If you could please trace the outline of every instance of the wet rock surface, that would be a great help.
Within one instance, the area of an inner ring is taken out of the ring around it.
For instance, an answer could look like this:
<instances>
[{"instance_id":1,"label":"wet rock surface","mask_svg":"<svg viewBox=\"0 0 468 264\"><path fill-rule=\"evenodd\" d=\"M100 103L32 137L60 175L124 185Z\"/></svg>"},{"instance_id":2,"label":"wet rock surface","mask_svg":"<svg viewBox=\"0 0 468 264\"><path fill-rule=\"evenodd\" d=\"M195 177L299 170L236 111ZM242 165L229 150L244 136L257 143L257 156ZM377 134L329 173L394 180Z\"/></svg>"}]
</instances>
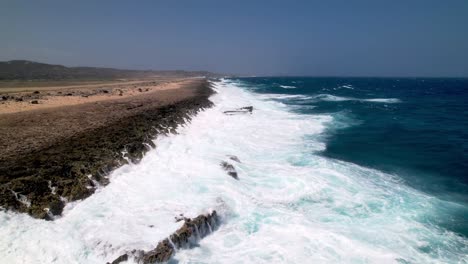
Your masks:
<instances>
[{"instance_id":1,"label":"wet rock surface","mask_svg":"<svg viewBox=\"0 0 468 264\"><path fill-rule=\"evenodd\" d=\"M24 114L11 114L0 120L0 147L4 150L0 151L0 208L27 213L36 218L52 220L52 216L61 214L66 201L72 201L86 198L93 194L98 186L108 184L107 175L114 169L129 162L137 163L150 148L155 146L151 139L160 134L174 133L176 128L187 121L199 111L212 105L208 98L212 93L207 81L203 80L193 84L190 91L191 95L164 103L152 98L137 102L143 106L126 111L128 106L134 103L128 99L126 101L83 106L78 112L65 112L63 119L72 124L64 123L63 130L66 136L60 135L50 140L56 131L49 128L49 124L53 124L55 116L62 114L46 111L38 112L31 116ZM108 108L114 116L109 115L110 122L104 118L103 124L95 125L93 118L88 118L91 124L89 129L82 131L76 129L71 131L74 122L83 121L69 116L75 114L77 118L97 111L96 106L99 111ZM22 130L29 128L28 134ZM23 132L24 137L16 137ZM18 129L16 134L12 129Z\"/></svg>"},{"instance_id":2,"label":"wet rock surface","mask_svg":"<svg viewBox=\"0 0 468 264\"><path fill-rule=\"evenodd\" d=\"M179 229L168 237L159 242L155 249L146 252L141 250L134 250L124 254L115 259L111 264L117 264L132 258L138 263L146 264L157 263L163 263L169 261L179 249L188 249L197 245L199 240L213 232L218 226L220 221L216 211L212 211L211 213L204 215L200 215L194 219L185 218L184 223Z\"/></svg>"},{"instance_id":3,"label":"wet rock surface","mask_svg":"<svg viewBox=\"0 0 468 264\"><path fill-rule=\"evenodd\" d=\"M236 156L234 155L227 155L227 157L231 160L235 161L239 163L241 163L240 159Z\"/></svg>"},{"instance_id":4,"label":"wet rock surface","mask_svg":"<svg viewBox=\"0 0 468 264\"><path fill-rule=\"evenodd\" d=\"M223 113L228 115L243 114L252 114L253 110L253 106L245 106L247 107L243 107L231 110L224 111Z\"/></svg>"},{"instance_id":5,"label":"wet rock surface","mask_svg":"<svg viewBox=\"0 0 468 264\"><path fill-rule=\"evenodd\" d=\"M238 176L237 172L232 164L229 163L225 161L222 161L220 164L220 165L227 173L230 176L237 180L238 180Z\"/></svg>"}]
</instances>

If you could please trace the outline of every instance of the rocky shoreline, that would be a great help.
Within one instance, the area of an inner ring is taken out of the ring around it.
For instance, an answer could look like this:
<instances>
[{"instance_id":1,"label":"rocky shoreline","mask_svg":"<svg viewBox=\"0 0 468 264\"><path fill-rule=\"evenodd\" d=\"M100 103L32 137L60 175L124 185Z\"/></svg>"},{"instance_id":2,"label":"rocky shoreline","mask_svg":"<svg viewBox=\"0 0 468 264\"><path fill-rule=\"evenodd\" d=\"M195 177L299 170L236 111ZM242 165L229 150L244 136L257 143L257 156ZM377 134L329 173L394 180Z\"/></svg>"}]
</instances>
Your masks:
<instances>
[{"instance_id":1,"label":"rocky shoreline","mask_svg":"<svg viewBox=\"0 0 468 264\"><path fill-rule=\"evenodd\" d=\"M107 175L114 169L130 162L137 163L151 147L155 147L152 139L161 134L174 133L176 128L190 120L198 111L213 106L208 98L213 92L208 81L204 79L192 80L176 97L173 91L164 91L124 100L84 105L78 110L74 108L60 110L70 113L63 118L70 116L94 114L104 119L100 125L90 125L88 129L76 128L73 132L68 131L67 122L63 123L64 137L57 136L52 140L47 136L55 133L53 124L58 120L52 118L51 125L36 122L38 118L44 118L48 116L61 118L57 110L23 114L10 114L0 121L0 126L11 123L16 125L20 122L24 122L26 127L32 129L42 145L32 141L28 136L20 137L22 126L15 127L18 131L7 134L0 140L0 144L10 151L0 153L0 208L26 213L36 218L50 220L61 214L66 202L84 199L93 194L98 187L109 183ZM109 111L109 118L101 116L103 110ZM43 135L44 140L37 134ZM19 141L22 137L25 141Z\"/></svg>"},{"instance_id":2,"label":"rocky shoreline","mask_svg":"<svg viewBox=\"0 0 468 264\"><path fill-rule=\"evenodd\" d=\"M218 227L220 220L217 212L213 210L211 213L200 215L192 219L188 218L184 218L184 224L176 231L168 237L159 242L155 248L149 251L137 250L133 250L120 256L110 263L106 264L117 264L132 259L138 263L144 264L161 263L168 262L175 254L178 249L187 249L196 246L201 239L210 234Z\"/></svg>"}]
</instances>

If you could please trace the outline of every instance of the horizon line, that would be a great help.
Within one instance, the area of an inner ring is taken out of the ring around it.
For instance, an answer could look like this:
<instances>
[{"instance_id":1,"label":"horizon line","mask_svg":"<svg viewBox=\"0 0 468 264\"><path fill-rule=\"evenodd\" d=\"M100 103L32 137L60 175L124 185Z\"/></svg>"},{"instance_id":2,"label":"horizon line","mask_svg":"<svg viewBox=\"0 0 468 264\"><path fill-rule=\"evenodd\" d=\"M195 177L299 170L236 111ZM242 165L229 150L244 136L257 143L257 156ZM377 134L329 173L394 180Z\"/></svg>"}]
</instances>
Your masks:
<instances>
[{"instance_id":1,"label":"horizon line","mask_svg":"<svg viewBox=\"0 0 468 264\"><path fill-rule=\"evenodd\" d=\"M25 59L10 59L8 60L0 61L1 62L24 61L53 65L58 65L73 68L85 67L96 68L103 68L120 70L139 71L176 71L199 72L204 72L217 74L222 75L231 76L229 78L295 78L403 78L420 78L443 79L443 78L450 79L467 79L468 76L416 76L418 75L410 76L390 76L368 75L307 75L297 74L299 75L291 74L277 74L279 75L271 74L262 75L252 74L221 73L220 72L203 69L192 70L182 69L136 69L124 68L109 66L74 66L63 64L59 64L47 62L43 62Z\"/></svg>"}]
</instances>

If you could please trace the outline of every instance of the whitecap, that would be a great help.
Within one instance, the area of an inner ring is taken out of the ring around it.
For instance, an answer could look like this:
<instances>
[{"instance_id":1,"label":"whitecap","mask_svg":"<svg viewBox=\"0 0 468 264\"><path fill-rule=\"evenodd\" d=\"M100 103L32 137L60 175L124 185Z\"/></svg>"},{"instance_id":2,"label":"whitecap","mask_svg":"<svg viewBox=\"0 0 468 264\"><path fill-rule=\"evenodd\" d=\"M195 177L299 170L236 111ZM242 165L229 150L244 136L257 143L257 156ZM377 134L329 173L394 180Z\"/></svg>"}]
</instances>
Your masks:
<instances>
[{"instance_id":1,"label":"whitecap","mask_svg":"<svg viewBox=\"0 0 468 264\"><path fill-rule=\"evenodd\" d=\"M376 98L372 99L362 99L362 101L372 102L385 103L401 103L401 100L396 98Z\"/></svg>"},{"instance_id":2,"label":"whitecap","mask_svg":"<svg viewBox=\"0 0 468 264\"><path fill-rule=\"evenodd\" d=\"M294 89L298 87L295 86L281 85L280 86L281 88L288 89Z\"/></svg>"},{"instance_id":3,"label":"whitecap","mask_svg":"<svg viewBox=\"0 0 468 264\"><path fill-rule=\"evenodd\" d=\"M338 88L353 89L355 88L351 85L343 85Z\"/></svg>"},{"instance_id":4,"label":"whitecap","mask_svg":"<svg viewBox=\"0 0 468 264\"><path fill-rule=\"evenodd\" d=\"M312 98L317 99L323 101L339 102L342 101L358 101L365 102L384 103L401 103L401 100L396 98L374 98L366 99L350 97L346 97L338 96L327 94L320 94L315 96Z\"/></svg>"},{"instance_id":5,"label":"whitecap","mask_svg":"<svg viewBox=\"0 0 468 264\"><path fill-rule=\"evenodd\" d=\"M312 99L313 97L305 95L301 95L283 94L262 94L258 96L259 98L263 99L272 100L270 99L277 100L287 99L298 100L303 100Z\"/></svg>"}]
</instances>

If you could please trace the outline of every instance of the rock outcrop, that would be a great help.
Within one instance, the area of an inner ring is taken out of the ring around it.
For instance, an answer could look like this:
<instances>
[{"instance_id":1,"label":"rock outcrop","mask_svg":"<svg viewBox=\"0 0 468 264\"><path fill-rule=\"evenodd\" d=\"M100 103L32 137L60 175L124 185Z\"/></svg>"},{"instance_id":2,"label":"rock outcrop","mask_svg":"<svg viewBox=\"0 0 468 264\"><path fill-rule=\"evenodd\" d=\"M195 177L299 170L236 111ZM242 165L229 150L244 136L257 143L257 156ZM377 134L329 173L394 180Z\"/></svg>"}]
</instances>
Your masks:
<instances>
[{"instance_id":1,"label":"rock outcrop","mask_svg":"<svg viewBox=\"0 0 468 264\"><path fill-rule=\"evenodd\" d=\"M252 114L253 110L253 106L245 106L247 107L236 108L238 109L224 111L223 113L228 115L241 114Z\"/></svg>"},{"instance_id":2,"label":"rock outcrop","mask_svg":"<svg viewBox=\"0 0 468 264\"><path fill-rule=\"evenodd\" d=\"M232 164L229 163L225 161L222 161L220 164L220 165L227 173L230 176L237 180L238 180L238 176L237 172Z\"/></svg>"},{"instance_id":3,"label":"rock outcrop","mask_svg":"<svg viewBox=\"0 0 468 264\"><path fill-rule=\"evenodd\" d=\"M188 249L197 245L199 240L213 232L219 224L219 218L215 210L206 215L200 215L193 219L185 218L185 221L182 227L168 237L159 242L155 249L146 252L142 250L136 250L123 254L109 264L117 264L121 262L126 261L130 258L132 258L138 263L144 264L161 263L169 261L179 249Z\"/></svg>"},{"instance_id":4,"label":"rock outcrop","mask_svg":"<svg viewBox=\"0 0 468 264\"><path fill-rule=\"evenodd\" d=\"M190 90L192 95L179 100L172 99L169 103L163 104L153 97L139 97L137 102L130 101L138 99L124 99L125 101L99 103L110 110L128 113L124 118L117 119L103 126L98 126L91 129L49 142L45 141L44 145L35 149L26 144L17 144L18 148L0 155L0 208L14 211L27 213L36 218L51 220L56 216L61 214L66 201L73 201L86 198L93 194L98 186L103 186L109 183L107 175L116 168L130 162L137 163L150 148L155 146L152 139L158 135L165 135L171 133L175 133L178 126L187 122L199 111L212 106L209 96L213 93L207 80L201 80L191 83ZM47 135L60 133L60 131L48 131L47 125L36 124L30 127L38 128L35 137L40 133L45 139ZM95 104L86 104L82 115L91 115ZM12 118L35 114L31 113L17 113L11 114ZM0 141L2 146L10 147L4 136ZM131 110L125 110L131 104L143 105ZM7 122L5 117L0 122Z\"/></svg>"},{"instance_id":5,"label":"rock outcrop","mask_svg":"<svg viewBox=\"0 0 468 264\"><path fill-rule=\"evenodd\" d=\"M236 156L234 155L227 155L228 158L239 163L241 163L240 159Z\"/></svg>"}]
</instances>

